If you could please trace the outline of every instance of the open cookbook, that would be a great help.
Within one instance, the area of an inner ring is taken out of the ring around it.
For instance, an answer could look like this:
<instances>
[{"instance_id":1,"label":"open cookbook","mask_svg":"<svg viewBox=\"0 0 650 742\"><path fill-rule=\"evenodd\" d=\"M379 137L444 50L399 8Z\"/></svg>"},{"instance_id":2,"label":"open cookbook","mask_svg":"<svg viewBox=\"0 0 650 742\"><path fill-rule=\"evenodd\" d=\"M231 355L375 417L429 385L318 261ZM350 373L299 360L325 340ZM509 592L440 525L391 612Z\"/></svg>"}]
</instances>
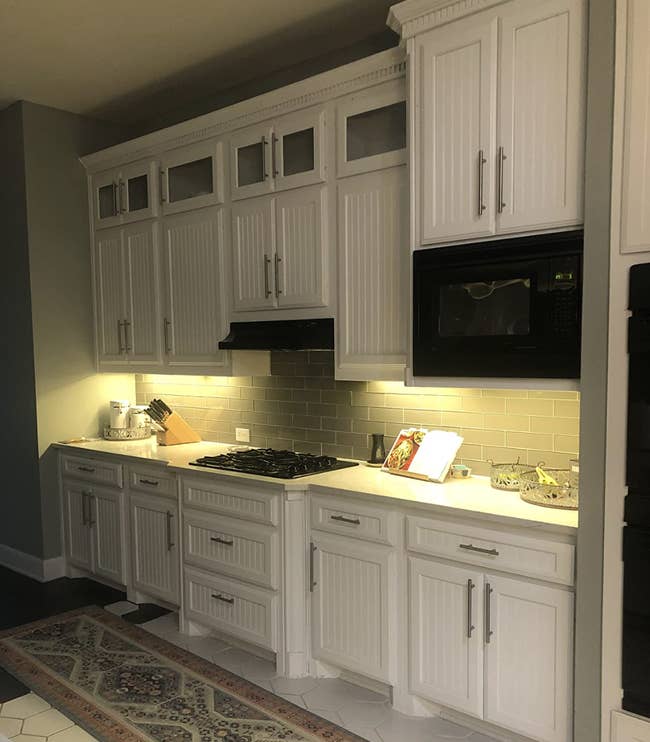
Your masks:
<instances>
[{"instance_id":1,"label":"open cookbook","mask_svg":"<svg viewBox=\"0 0 650 742\"><path fill-rule=\"evenodd\" d=\"M390 473L415 478L442 483L445 479L463 441L462 437L455 433L447 431L435 430L430 431L422 428L411 428L400 431L381 469Z\"/></svg>"}]
</instances>

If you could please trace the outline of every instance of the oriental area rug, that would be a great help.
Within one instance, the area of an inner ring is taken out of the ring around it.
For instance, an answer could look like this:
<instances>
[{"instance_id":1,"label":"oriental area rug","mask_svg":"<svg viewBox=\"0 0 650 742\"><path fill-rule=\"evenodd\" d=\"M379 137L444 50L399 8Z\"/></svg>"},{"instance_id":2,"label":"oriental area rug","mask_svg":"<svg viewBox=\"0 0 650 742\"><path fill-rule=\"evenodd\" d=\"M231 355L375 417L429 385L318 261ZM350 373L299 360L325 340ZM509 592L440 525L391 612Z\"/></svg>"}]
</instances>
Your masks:
<instances>
[{"instance_id":1,"label":"oriental area rug","mask_svg":"<svg viewBox=\"0 0 650 742\"><path fill-rule=\"evenodd\" d=\"M0 632L0 665L93 736L109 742L363 742L361 738L201 658L171 644L97 607L87 607Z\"/></svg>"}]
</instances>

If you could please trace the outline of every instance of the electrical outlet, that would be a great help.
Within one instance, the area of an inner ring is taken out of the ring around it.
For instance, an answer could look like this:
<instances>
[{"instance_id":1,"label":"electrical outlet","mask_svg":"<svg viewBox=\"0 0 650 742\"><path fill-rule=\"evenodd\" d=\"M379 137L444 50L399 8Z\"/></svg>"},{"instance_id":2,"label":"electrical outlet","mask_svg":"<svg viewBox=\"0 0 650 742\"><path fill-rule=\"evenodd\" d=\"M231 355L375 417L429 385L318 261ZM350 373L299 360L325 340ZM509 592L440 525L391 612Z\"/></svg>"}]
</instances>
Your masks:
<instances>
[{"instance_id":1,"label":"electrical outlet","mask_svg":"<svg viewBox=\"0 0 650 742\"><path fill-rule=\"evenodd\" d=\"M236 428L235 432L236 436L236 442L243 442L247 443L250 442L250 429L246 428Z\"/></svg>"}]
</instances>

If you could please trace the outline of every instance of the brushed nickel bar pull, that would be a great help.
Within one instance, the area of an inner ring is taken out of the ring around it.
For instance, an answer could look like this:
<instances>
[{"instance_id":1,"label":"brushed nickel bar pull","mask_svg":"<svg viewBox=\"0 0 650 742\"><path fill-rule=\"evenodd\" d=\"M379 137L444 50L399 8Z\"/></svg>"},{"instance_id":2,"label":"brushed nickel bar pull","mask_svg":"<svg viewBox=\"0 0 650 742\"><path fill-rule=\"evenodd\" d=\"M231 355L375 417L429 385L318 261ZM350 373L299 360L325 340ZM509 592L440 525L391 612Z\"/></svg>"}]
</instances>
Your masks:
<instances>
[{"instance_id":1,"label":"brushed nickel bar pull","mask_svg":"<svg viewBox=\"0 0 650 742\"><path fill-rule=\"evenodd\" d=\"M314 578L314 558L315 552L317 548L313 542L311 542L310 545L309 573L310 592L313 593L317 583Z\"/></svg>"},{"instance_id":2,"label":"brushed nickel bar pull","mask_svg":"<svg viewBox=\"0 0 650 742\"><path fill-rule=\"evenodd\" d=\"M220 537L210 537L210 540L216 543L217 543L228 546L232 546L234 545L234 541L233 540L229 540L223 539Z\"/></svg>"},{"instance_id":3,"label":"brushed nickel bar pull","mask_svg":"<svg viewBox=\"0 0 650 742\"><path fill-rule=\"evenodd\" d=\"M486 644L490 644L493 633L491 629L491 593L493 592L490 583L486 583L485 592L485 640Z\"/></svg>"},{"instance_id":4,"label":"brushed nickel bar pull","mask_svg":"<svg viewBox=\"0 0 650 742\"><path fill-rule=\"evenodd\" d=\"M171 551L175 544L173 540L172 528L173 514L171 511L167 511L166 515L167 537L167 545L168 551Z\"/></svg>"},{"instance_id":5,"label":"brushed nickel bar pull","mask_svg":"<svg viewBox=\"0 0 650 742\"><path fill-rule=\"evenodd\" d=\"M82 525L87 527L89 520L87 514L87 506L86 508L87 498L91 495L86 491L82 491L82 500L81 504L82 508Z\"/></svg>"},{"instance_id":6,"label":"brushed nickel bar pull","mask_svg":"<svg viewBox=\"0 0 650 742\"><path fill-rule=\"evenodd\" d=\"M92 527L96 525L96 517L93 521L93 501L95 501L95 509L97 508L96 497L90 493L88 497L88 513L89 511L88 519L88 527Z\"/></svg>"},{"instance_id":7,"label":"brushed nickel bar pull","mask_svg":"<svg viewBox=\"0 0 650 742\"><path fill-rule=\"evenodd\" d=\"M165 192L164 186L165 174L166 171L164 169L160 169L159 174L159 181L160 199L162 205L167 201L167 196Z\"/></svg>"},{"instance_id":8,"label":"brushed nickel bar pull","mask_svg":"<svg viewBox=\"0 0 650 742\"><path fill-rule=\"evenodd\" d=\"M269 298L272 293L269 284L269 269L270 259L265 253L264 258L264 284L265 298Z\"/></svg>"},{"instance_id":9,"label":"brushed nickel bar pull","mask_svg":"<svg viewBox=\"0 0 650 742\"><path fill-rule=\"evenodd\" d=\"M123 321L124 332L125 350L127 353L132 351L132 345L129 344L129 328L131 327L131 323L128 319Z\"/></svg>"},{"instance_id":10,"label":"brushed nickel bar pull","mask_svg":"<svg viewBox=\"0 0 650 742\"><path fill-rule=\"evenodd\" d=\"M279 171L277 168L277 162L276 145L278 141L278 137L273 132L272 137L272 171L274 179L279 175Z\"/></svg>"},{"instance_id":11,"label":"brushed nickel bar pull","mask_svg":"<svg viewBox=\"0 0 650 742\"><path fill-rule=\"evenodd\" d=\"M478 153L478 216L481 217L486 209L484 202L484 168L487 161L484 156L484 152L481 148Z\"/></svg>"},{"instance_id":12,"label":"brushed nickel bar pull","mask_svg":"<svg viewBox=\"0 0 650 742\"><path fill-rule=\"evenodd\" d=\"M499 554L498 550L494 549L488 549L480 547L476 547L471 544L463 544L459 544L459 548L470 551L477 552L483 554L494 556L498 556Z\"/></svg>"},{"instance_id":13,"label":"brushed nickel bar pull","mask_svg":"<svg viewBox=\"0 0 650 742\"><path fill-rule=\"evenodd\" d=\"M279 297L282 292L280 288L280 278L279 265L282 259L276 252L274 256L275 286L275 292L276 298Z\"/></svg>"},{"instance_id":14,"label":"brushed nickel bar pull","mask_svg":"<svg viewBox=\"0 0 650 742\"><path fill-rule=\"evenodd\" d=\"M475 586L472 580L468 578L467 583L467 638L471 639L472 633L475 628L473 624L472 609L473 604L472 601L472 592Z\"/></svg>"},{"instance_id":15,"label":"brushed nickel bar pull","mask_svg":"<svg viewBox=\"0 0 650 742\"><path fill-rule=\"evenodd\" d=\"M159 486L159 481L144 479L139 479L139 483L150 486Z\"/></svg>"},{"instance_id":16,"label":"brushed nickel bar pull","mask_svg":"<svg viewBox=\"0 0 650 742\"><path fill-rule=\"evenodd\" d=\"M80 471L88 473L93 473L96 471L95 467L81 466L81 465L77 467L78 471Z\"/></svg>"},{"instance_id":17,"label":"brushed nickel bar pull","mask_svg":"<svg viewBox=\"0 0 650 742\"><path fill-rule=\"evenodd\" d=\"M504 152L503 146L500 146L498 150L498 194L497 207L498 213L502 213L507 204L503 201L504 188L504 162L507 158Z\"/></svg>"},{"instance_id":18,"label":"brushed nickel bar pull","mask_svg":"<svg viewBox=\"0 0 650 742\"><path fill-rule=\"evenodd\" d=\"M357 518L351 519L353 518L347 518L341 515L331 515L330 518L332 520L346 523L356 525L360 525L360 520Z\"/></svg>"},{"instance_id":19,"label":"brushed nickel bar pull","mask_svg":"<svg viewBox=\"0 0 650 742\"><path fill-rule=\"evenodd\" d=\"M220 594L215 595L213 593L212 598L228 604L233 606L234 602L234 598L227 598Z\"/></svg>"},{"instance_id":20,"label":"brushed nickel bar pull","mask_svg":"<svg viewBox=\"0 0 650 742\"><path fill-rule=\"evenodd\" d=\"M124 198L125 184L121 178L119 181L119 213L127 213L127 208L126 203Z\"/></svg>"},{"instance_id":21,"label":"brushed nickel bar pull","mask_svg":"<svg viewBox=\"0 0 650 742\"><path fill-rule=\"evenodd\" d=\"M268 140L264 134L261 138L261 142L263 146L262 154L263 158L263 180L267 180L269 176L266 165L266 149L268 145Z\"/></svg>"},{"instance_id":22,"label":"brushed nickel bar pull","mask_svg":"<svg viewBox=\"0 0 650 742\"><path fill-rule=\"evenodd\" d=\"M169 334L169 329L171 322L165 317L163 322L164 334L164 342L165 354L170 354L171 350L170 351Z\"/></svg>"},{"instance_id":23,"label":"brushed nickel bar pull","mask_svg":"<svg viewBox=\"0 0 650 742\"><path fill-rule=\"evenodd\" d=\"M118 341L119 353L121 354L125 352L125 349L122 340L122 329L123 321L118 319L117 323L118 329Z\"/></svg>"},{"instance_id":24,"label":"brushed nickel bar pull","mask_svg":"<svg viewBox=\"0 0 650 742\"><path fill-rule=\"evenodd\" d=\"M118 203L118 185L114 180L112 183L113 207L113 216L119 215L120 211Z\"/></svg>"}]
</instances>

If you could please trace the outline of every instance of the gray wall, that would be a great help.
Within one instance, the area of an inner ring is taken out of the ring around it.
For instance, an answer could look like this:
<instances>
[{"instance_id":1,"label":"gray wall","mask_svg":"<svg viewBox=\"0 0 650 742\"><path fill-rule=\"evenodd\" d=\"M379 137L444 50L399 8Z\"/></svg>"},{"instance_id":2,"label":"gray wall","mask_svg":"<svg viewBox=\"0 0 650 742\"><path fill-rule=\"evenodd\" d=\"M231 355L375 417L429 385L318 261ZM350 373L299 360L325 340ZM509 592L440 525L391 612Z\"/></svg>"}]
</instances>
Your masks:
<instances>
[{"instance_id":1,"label":"gray wall","mask_svg":"<svg viewBox=\"0 0 650 742\"><path fill-rule=\"evenodd\" d=\"M615 0L599 0L590 3L589 21L588 96L585 188L585 264L583 322L581 446L581 491L587 494L581 498L577 558L575 712L575 742L596 742L600 737L603 552L606 440L607 363L608 343L610 255L611 163L613 119Z\"/></svg>"},{"instance_id":2,"label":"gray wall","mask_svg":"<svg viewBox=\"0 0 650 742\"><path fill-rule=\"evenodd\" d=\"M3 413L0 428L0 454L2 458L3 486L0 495L0 543L37 556L42 554L39 474L37 465L38 449L36 423L34 360L32 342L29 273L27 246L27 214L25 192L22 107L17 103L0 113L0 171L4 180L0 192L0 221L3 238L3 285L0 294L0 341L3 348L1 396Z\"/></svg>"}]
</instances>

